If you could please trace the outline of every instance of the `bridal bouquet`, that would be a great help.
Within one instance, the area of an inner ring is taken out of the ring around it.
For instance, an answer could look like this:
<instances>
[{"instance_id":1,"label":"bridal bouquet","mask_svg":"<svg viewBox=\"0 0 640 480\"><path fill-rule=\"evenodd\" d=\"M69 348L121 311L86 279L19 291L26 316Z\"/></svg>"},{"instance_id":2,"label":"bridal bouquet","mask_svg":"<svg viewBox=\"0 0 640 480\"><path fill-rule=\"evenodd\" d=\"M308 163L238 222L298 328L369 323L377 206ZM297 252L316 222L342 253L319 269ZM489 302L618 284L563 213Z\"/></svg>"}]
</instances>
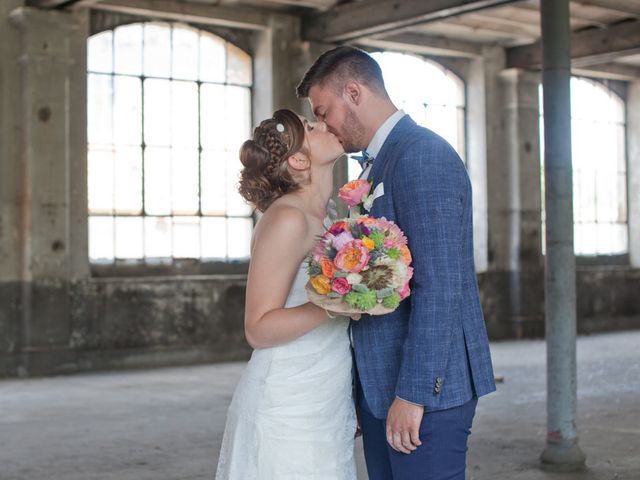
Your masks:
<instances>
[{"instance_id":1,"label":"bridal bouquet","mask_svg":"<svg viewBox=\"0 0 640 480\"><path fill-rule=\"evenodd\" d=\"M311 302L327 310L338 313L352 315L355 319L362 313L377 315L388 313L396 309L401 301L410 294L409 281L412 277L411 256L405 235L396 224L385 219L362 215L354 218L345 218L337 221L322 235L308 259L308 272L310 279L306 288ZM368 201L371 184L363 179L347 183L340 191L339 197L351 207L357 206Z\"/></svg>"}]
</instances>

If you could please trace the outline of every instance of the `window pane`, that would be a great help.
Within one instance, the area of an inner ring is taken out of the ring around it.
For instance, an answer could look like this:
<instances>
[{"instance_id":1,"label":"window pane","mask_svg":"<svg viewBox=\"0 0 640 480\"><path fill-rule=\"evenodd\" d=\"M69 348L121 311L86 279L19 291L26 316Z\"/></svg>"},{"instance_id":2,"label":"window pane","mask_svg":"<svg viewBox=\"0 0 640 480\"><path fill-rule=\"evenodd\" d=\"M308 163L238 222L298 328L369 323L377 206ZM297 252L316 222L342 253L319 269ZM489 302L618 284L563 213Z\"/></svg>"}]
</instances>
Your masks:
<instances>
[{"instance_id":1,"label":"window pane","mask_svg":"<svg viewBox=\"0 0 640 480\"><path fill-rule=\"evenodd\" d=\"M233 188L226 183L227 178L225 156L224 152L218 151L208 151L204 150L201 156L201 206L203 215L224 215L226 207L227 188Z\"/></svg>"},{"instance_id":2,"label":"window pane","mask_svg":"<svg viewBox=\"0 0 640 480\"><path fill-rule=\"evenodd\" d=\"M148 147L145 151L145 212L150 215L169 215L171 212L171 153L169 148L158 148Z\"/></svg>"},{"instance_id":3,"label":"window pane","mask_svg":"<svg viewBox=\"0 0 640 480\"><path fill-rule=\"evenodd\" d=\"M109 145L113 142L112 129L112 77L108 75L104 75L88 74L88 143L95 144Z\"/></svg>"},{"instance_id":4,"label":"window pane","mask_svg":"<svg viewBox=\"0 0 640 480\"><path fill-rule=\"evenodd\" d=\"M148 258L162 258L171 257L172 253L172 221L170 217L145 217L145 256Z\"/></svg>"},{"instance_id":5,"label":"window pane","mask_svg":"<svg viewBox=\"0 0 640 480\"><path fill-rule=\"evenodd\" d=\"M114 221L113 217L107 216L91 216L89 219L89 255L92 260L112 261L114 257Z\"/></svg>"},{"instance_id":6,"label":"window pane","mask_svg":"<svg viewBox=\"0 0 640 480\"><path fill-rule=\"evenodd\" d=\"M225 87L221 85L203 84L201 87L201 115L200 126L201 130L200 135L201 146L206 149L218 150L224 148L225 128L225 120L223 112L225 112Z\"/></svg>"},{"instance_id":7,"label":"window pane","mask_svg":"<svg viewBox=\"0 0 640 480\"><path fill-rule=\"evenodd\" d=\"M143 224L142 217L115 217L115 258L128 259L143 258Z\"/></svg>"},{"instance_id":8,"label":"window pane","mask_svg":"<svg viewBox=\"0 0 640 480\"><path fill-rule=\"evenodd\" d=\"M102 72L109 73L113 71L113 35L112 31L107 31L91 36L88 41L87 56L87 69L91 72Z\"/></svg>"},{"instance_id":9,"label":"window pane","mask_svg":"<svg viewBox=\"0 0 640 480\"><path fill-rule=\"evenodd\" d=\"M133 24L116 28L114 40L115 47L114 62L115 72L122 74L140 75L142 71L142 24Z\"/></svg>"},{"instance_id":10,"label":"window pane","mask_svg":"<svg viewBox=\"0 0 640 480\"><path fill-rule=\"evenodd\" d=\"M200 70L200 80L212 82L224 82L225 78L226 61L225 42L219 38L209 34L204 33L200 35L200 54L199 58Z\"/></svg>"},{"instance_id":11,"label":"window pane","mask_svg":"<svg viewBox=\"0 0 640 480\"><path fill-rule=\"evenodd\" d=\"M224 217L220 218L202 217L201 222L201 257L207 259L226 259L227 234L226 221Z\"/></svg>"},{"instance_id":12,"label":"window pane","mask_svg":"<svg viewBox=\"0 0 640 480\"><path fill-rule=\"evenodd\" d=\"M146 145L159 146L169 146L171 137L170 134L170 122L171 114L170 110L171 86L171 82L167 80L146 79L144 82L144 136Z\"/></svg>"},{"instance_id":13,"label":"window pane","mask_svg":"<svg viewBox=\"0 0 640 480\"><path fill-rule=\"evenodd\" d=\"M198 172L198 152L196 149L192 150L182 149L174 149L172 152L173 165L172 163L172 210L173 214L183 215L188 214L197 214L199 207L198 195L199 191Z\"/></svg>"},{"instance_id":14,"label":"window pane","mask_svg":"<svg viewBox=\"0 0 640 480\"><path fill-rule=\"evenodd\" d=\"M169 24L161 23L146 23L144 27L144 75L158 77L169 78L171 74L171 30Z\"/></svg>"},{"instance_id":15,"label":"window pane","mask_svg":"<svg viewBox=\"0 0 640 480\"><path fill-rule=\"evenodd\" d=\"M133 145L141 145L141 140L142 119L141 104L141 86L139 78L130 77L116 76L114 79L114 140L116 144Z\"/></svg>"},{"instance_id":16,"label":"window pane","mask_svg":"<svg viewBox=\"0 0 640 480\"><path fill-rule=\"evenodd\" d=\"M252 83L252 64L251 57L246 53L237 47L227 42L227 57L228 61L227 70L227 82L229 83L250 86Z\"/></svg>"},{"instance_id":17,"label":"window pane","mask_svg":"<svg viewBox=\"0 0 640 480\"><path fill-rule=\"evenodd\" d=\"M200 258L200 221L198 217L173 217L173 256L176 258Z\"/></svg>"},{"instance_id":18,"label":"window pane","mask_svg":"<svg viewBox=\"0 0 640 480\"><path fill-rule=\"evenodd\" d=\"M225 145L228 150L232 150L236 156L241 144L251 135L250 120L250 94L249 89L242 87L227 86L225 92L225 112L224 119Z\"/></svg>"},{"instance_id":19,"label":"window pane","mask_svg":"<svg viewBox=\"0 0 640 480\"><path fill-rule=\"evenodd\" d=\"M142 156L140 147L117 147L115 154L115 207L117 213L136 214L142 214Z\"/></svg>"},{"instance_id":20,"label":"window pane","mask_svg":"<svg viewBox=\"0 0 640 480\"><path fill-rule=\"evenodd\" d=\"M171 113L172 125L171 129L173 146L198 148L198 88L196 83L192 82L188 82L176 81L171 84L172 89L171 102Z\"/></svg>"},{"instance_id":21,"label":"window pane","mask_svg":"<svg viewBox=\"0 0 640 480\"><path fill-rule=\"evenodd\" d=\"M253 224L252 220L249 218L229 218L227 223L228 227L228 257L231 259L245 259L249 258L250 252L250 241Z\"/></svg>"},{"instance_id":22,"label":"window pane","mask_svg":"<svg viewBox=\"0 0 640 480\"><path fill-rule=\"evenodd\" d=\"M104 150L94 148L90 148L88 152L88 206L90 213L98 213L109 214L113 213L114 203L113 193L114 183L114 162L112 149Z\"/></svg>"},{"instance_id":23,"label":"window pane","mask_svg":"<svg viewBox=\"0 0 640 480\"><path fill-rule=\"evenodd\" d=\"M198 33L194 30L182 27L174 27L173 31L172 72L172 76L175 78L192 80L196 80L198 76Z\"/></svg>"},{"instance_id":24,"label":"window pane","mask_svg":"<svg viewBox=\"0 0 640 480\"><path fill-rule=\"evenodd\" d=\"M628 250L628 229L626 224L616 223L613 227L613 237L611 249L613 254L625 254Z\"/></svg>"}]
</instances>

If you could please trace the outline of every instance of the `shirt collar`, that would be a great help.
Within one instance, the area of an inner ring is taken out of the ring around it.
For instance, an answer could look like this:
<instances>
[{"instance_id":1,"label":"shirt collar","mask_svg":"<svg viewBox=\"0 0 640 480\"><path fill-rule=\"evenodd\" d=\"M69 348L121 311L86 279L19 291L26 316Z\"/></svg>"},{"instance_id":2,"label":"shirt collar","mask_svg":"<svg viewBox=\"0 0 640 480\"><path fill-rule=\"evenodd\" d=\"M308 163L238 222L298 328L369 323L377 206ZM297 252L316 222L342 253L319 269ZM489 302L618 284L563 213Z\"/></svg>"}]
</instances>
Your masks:
<instances>
[{"instance_id":1,"label":"shirt collar","mask_svg":"<svg viewBox=\"0 0 640 480\"><path fill-rule=\"evenodd\" d=\"M366 149L367 153L371 156L375 158L378 154L388 136L398 122L405 114L404 110L399 109L386 119L384 123L379 127Z\"/></svg>"}]
</instances>

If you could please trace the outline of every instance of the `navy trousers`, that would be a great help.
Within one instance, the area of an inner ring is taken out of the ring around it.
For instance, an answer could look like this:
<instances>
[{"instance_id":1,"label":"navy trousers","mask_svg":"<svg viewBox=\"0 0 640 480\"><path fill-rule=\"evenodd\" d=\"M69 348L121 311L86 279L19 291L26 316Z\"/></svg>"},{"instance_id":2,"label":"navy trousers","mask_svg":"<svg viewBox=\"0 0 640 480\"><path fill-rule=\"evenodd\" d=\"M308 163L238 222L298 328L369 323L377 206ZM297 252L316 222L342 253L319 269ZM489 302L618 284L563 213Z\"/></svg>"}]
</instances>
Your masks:
<instances>
[{"instance_id":1,"label":"navy trousers","mask_svg":"<svg viewBox=\"0 0 640 480\"><path fill-rule=\"evenodd\" d=\"M362 393L362 389L357 387L358 408L363 436L364 451L369 480L465 480L465 471L467 443L476 409L477 401L476 397L460 407L425 413L420 428L420 439L423 444L410 454L399 453L392 449L386 439L386 419L379 419L373 416Z\"/></svg>"}]
</instances>

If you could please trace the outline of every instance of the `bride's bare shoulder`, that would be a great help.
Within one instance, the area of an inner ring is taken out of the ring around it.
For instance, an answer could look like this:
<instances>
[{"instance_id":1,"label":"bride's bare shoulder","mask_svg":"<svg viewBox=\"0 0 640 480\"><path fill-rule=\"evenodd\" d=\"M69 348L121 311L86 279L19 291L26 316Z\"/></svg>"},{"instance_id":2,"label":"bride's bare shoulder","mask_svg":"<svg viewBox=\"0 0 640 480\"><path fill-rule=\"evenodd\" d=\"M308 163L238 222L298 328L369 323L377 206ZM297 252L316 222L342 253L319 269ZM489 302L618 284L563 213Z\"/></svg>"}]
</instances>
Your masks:
<instances>
[{"instance_id":1,"label":"bride's bare shoulder","mask_svg":"<svg viewBox=\"0 0 640 480\"><path fill-rule=\"evenodd\" d=\"M303 211L290 203L276 201L265 211L256 225L254 236L261 236L275 234L279 232L290 237L299 237L304 235L309 228L307 218Z\"/></svg>"}]
</instances>

